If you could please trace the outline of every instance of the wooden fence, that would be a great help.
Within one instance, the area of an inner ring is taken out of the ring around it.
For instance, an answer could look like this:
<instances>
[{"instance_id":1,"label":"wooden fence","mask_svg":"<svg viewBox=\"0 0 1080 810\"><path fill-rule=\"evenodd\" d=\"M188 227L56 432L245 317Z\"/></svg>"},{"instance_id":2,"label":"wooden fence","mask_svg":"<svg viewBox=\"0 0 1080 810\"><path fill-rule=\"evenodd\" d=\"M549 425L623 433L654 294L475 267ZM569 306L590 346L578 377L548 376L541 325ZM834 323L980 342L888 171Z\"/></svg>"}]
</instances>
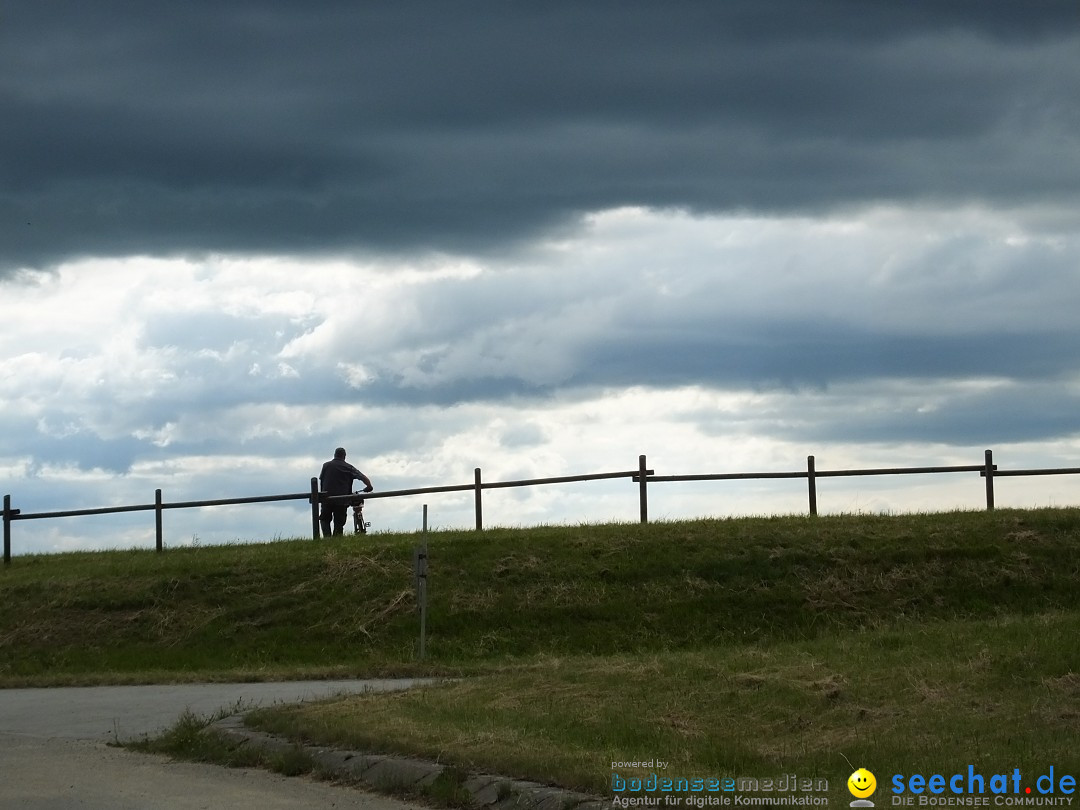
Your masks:
<instances>
[{"instance_id":1,"label":"wooden fence","mask_svg":"<svg viewBox=\"0 0 1080 810\"><path fill-rule=\"evenodd\" d=\"M1064 468L999 470L993 462L992 451L986 449L982 463L969 465L833 470L816 470L814 455L808 456L806 469L782 472L756 472L674 475L660 476L646 466L646 455L639 456L637 469L614 472L495 482L483 482L480 468L475 469L473 483L364 493L364 499L389 498L434 493L473 491L475 507L475 528L480 531L483 527L482 491L486 489L522 487L623 478L630 479L638 484L640 523L648 523L648 484L672 482L771 479L807 479L809 515L817 515L817 478L840 477L977 472L984 478L986 505L987 510L994 509L994 480L999 477L1080 474L1080 467ZM163 502L161 489L156 489L154 503L48 512L25 513L11 506L11 495L4 495L2 516L4 564L11 564L11 525L16 521L144 511L153 511L155 515L156 550L163 551L163 514L164 510L295 500L305 500L311 505L312 538L318 539L320 532L319 514L322 503L352 500L356 495L331 496L319 491L318 478L311 478L308 492L196 501Z\"/></svg>"}]
</instances>

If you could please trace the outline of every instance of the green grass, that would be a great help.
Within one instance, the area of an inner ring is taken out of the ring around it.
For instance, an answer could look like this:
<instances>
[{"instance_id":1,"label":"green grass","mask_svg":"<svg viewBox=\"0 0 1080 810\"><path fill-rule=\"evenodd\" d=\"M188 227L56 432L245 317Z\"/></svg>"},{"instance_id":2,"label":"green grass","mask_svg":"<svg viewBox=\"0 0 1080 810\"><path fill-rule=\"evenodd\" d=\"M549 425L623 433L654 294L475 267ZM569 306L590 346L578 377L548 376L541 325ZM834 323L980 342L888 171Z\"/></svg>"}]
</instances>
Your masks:
<instances>
[{"instance_id":1,"label":"green grass","mask_svg":"<svg viewBox=\"0 0 1080 810\"><path fill-rule=\"evenodd\" d=\"M1005 511L935 515L765 518L430 534L428 665L413 664L418 629L410 560L420 535L380 535L343 539L153 551L122 551L18 557L0 575L0 683L97 682L363 674L427 671L464 671L535 655L617 654L681 650L803 639L911 622L1030 614L1080 608L1080 510Z\"/></svg>"},{"instance_id":2,"label":"green grass","mask_svg":"<svg viewBox=\"0 0 1080 810\"><path fill-rule=\"evenodd\" d=\"M450 686L254 714L253 721L303 738L435 757L463 768L489 769L594 791L607 788L613 761L664 758L683 776L824 776L838 790L854 766L927 773L963 766L1080 773L1075 747L1080 720L1080 509L1044 509L919 515L762 518L430 533L428 659L415 661L418 622L411 575L416 534L189 549L18 557L0 575L0 685L433 674L469 676Z\"/></svg>"},{"instance_id":3,"label":"green grass","mask_svg":"<svg viewBox=\"0 0 1080 810\"><path fill-rule=\"evenodd\" d=\"M317 772L317 766L308 752L302 747L297 745L282 753L268 754L254 748L233 745L216 735L205 733L208 726L226 713L209 717L202 717L186 710L171 728L157 738L130 741L123 744L128 749L152 753L162 753L187 760L219 764L229 767L263 767L285 775L292 776Z\"/></svg>"},{"instance_id":4,"label":"green grass","mask_svg":"<svg viewBox=\"0 0 1080 810\"><path fill-rule=\"evenodd\" d=\"M989 774L1017 768L1032 775L1053 763L1060 772L1080 772L1076 743L1080 709L1080 684L1074 640L1080 637L1080 614L1073 612L1004 619L939 621L923 626L824 636L809 640L733 646L685 652L544 659L443 686L387 696L357 696L323 703L255 710L248 718L252 726L292 737L346 748L416 754L467 768L491 770L601 794L610 787L611 762L663 759L674 776L778 776L788 773L827 779L841 790L852 763L904 773L932 773L970 763ZM648 775L650 769L619 768L622 775Z\"/></svg>"}]
</instances>

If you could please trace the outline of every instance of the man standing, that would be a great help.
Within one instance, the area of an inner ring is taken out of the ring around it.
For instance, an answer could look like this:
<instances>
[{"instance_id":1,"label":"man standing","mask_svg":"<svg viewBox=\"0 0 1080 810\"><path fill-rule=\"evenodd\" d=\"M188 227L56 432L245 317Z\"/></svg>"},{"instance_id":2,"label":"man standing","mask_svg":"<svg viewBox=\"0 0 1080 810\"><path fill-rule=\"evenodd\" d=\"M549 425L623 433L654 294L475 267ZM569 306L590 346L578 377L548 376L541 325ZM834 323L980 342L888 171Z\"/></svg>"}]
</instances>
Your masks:
<instances>
[{"instance_id":1,"label":"man standing","mask_svg":"<svg viewBox=\"0 0 1080 810\"><path fill-rule=\"evenodd\" d=\"M338 447L335 451L333 459L324 463L319 477L321 490L327 495L334 496L352 494L352 480L361 480L365 485L364 493L372 491L373 487L369 478L355 467L345 461L346 453L344 448ZM333 521L333 535L343 535L349 503L345 500L323 504L320 519L323 537L328 537L331 533L331 517Z\"/></svg>"}]
</instances>

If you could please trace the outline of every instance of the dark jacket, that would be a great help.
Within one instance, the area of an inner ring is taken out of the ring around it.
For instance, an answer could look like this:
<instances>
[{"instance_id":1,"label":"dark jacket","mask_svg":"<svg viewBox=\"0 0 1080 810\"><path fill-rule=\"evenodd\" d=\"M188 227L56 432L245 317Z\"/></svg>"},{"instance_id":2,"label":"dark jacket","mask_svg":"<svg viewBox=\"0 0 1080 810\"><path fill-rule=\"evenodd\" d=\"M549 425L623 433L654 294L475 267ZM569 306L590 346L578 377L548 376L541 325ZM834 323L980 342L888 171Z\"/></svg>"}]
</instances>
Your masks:
<instances>
[{"instance_id":1,"label":"dark jacket","mask_svg":"<svg viewBox=\"0 0 1080 810\"><path fill-rule=\"evenodd\" d=\"M319 477L322 491L330 495L343 495L352 493L352 480L365 480L366 476L356 468L343 459L336 458L324 463Z\"/></svg>"}]
</instances>

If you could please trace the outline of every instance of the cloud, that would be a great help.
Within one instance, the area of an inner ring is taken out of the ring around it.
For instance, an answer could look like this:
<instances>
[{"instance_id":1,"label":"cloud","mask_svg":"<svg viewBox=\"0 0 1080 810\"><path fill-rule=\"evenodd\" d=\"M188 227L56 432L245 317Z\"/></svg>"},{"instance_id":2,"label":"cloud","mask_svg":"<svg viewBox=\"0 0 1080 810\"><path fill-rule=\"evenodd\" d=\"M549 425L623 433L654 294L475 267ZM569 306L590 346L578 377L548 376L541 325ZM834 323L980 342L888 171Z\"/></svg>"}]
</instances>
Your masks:
<instances>
[{"instance_id":1,"label":"cloud","mask_svg":"<svg viewBox=\"0 0 1080 810\"><path fill-rule=\"evenodd\" d=\"M1075 240L1029 233L1018 223L996 215L889 212L849 219L801 220L692 218L682 214L660 217L641 210L624 210L596 218L587 234L506 266L497 264L482 273L386 291L374 301L402 317L365 344L352 341L341 331L317 346L317 353L363 366L364 374L351 380L357 396L367 402L414 404L564 395L576 389L631 386L818 387L859 380L967 378L1052 379L1075 373L1078 346L1070 303L1078 293L1073 267L1080 247ZM602 255L589 249L604 244Z\"/></svg>"},{"instance_id":2,"label":"cloud","mask_svg":"<svg viewBox=\"0 0 1080 810\"><path fill-rule=\"evenodd\" d=\"M796 467L814 452L834 466L948 463L1000 444L1017 458L1075 464L1078 276L1080 21L1068 3L954 2L950 0L615 3L476 4L467 12L428 0L394 4L239 2L139 5L107 1L58 13L38 3L5 10L0 40L0 266L0 486L25 504L145 501L157 486L178 499L302 489L334 447L344 444L382 488L467 483L480 465L487 481L633 467L640 452L665 473ZM492 520L535 522L636 515L635 492L614 482L585 494L558 489L492 495ZM269 536L308 521L302 505L267 508L251 519L231 510L172 518L181 536ZM747 484L719 501L708 487L663 496L671 514L804 508L804 494ZM968 503L970 491L956 488L875 499L875 509ZM411 525L416 508L382 502L382 526ZM469 524L471 503L447 496L444 521ZM71 544L51 528L39 541L54 549Z\"/></svg>"},{"instance_id":3,"label":"cloud","mask_svg":"<svg viewBox=\"0 0 1080 810\"><path fill-rule=\"evenodd\" d=\"M340 263L292 265L282 259L192 261L116 260L7 285L3 318L14 328L0 345L0 375L8 382L5 413L14 430L3 455L126 472L143 459L214 453L308 455L321 443L333 448L341 432L361 436L375 453L402 452L434 439L409 424L433 408L553 408L630 389L756 391L773 395L778 416L751 420L755 431L789 442L795 424L806 438L951 442L1038 439L1076 432L1071 415L1080 344L1072 321L1080 243L1073 238L1047 236L994 212L877 211L856 217L823 219L713 218L622 209L591 217L579 236L540 244L507 260ZM526 447L551 434L539 423L524 421L496 430L505 448ZM1025 391L1039 391L1044 405L1025 411ZM788 412L814 404L812 417L791 421ZM923 391L944 400L925 409ZM976 410L994 417L964 422Z\"/></svg>"},{"instance_id":4,"label":"cloud","mask_svg":"<svg viewBox=\"0 0 1080 810\"><path fill-rule=\"evenodd\" d=\"M416 0L385 8L328 1L302 7L284 3L96 4L91 15L30 5L7 11L0 41L1 101L0 147L9 158L0 169L0 267L45 267L82 255L345 254L366 251L489 253L576 228L583 213L630 205L707 212L821 213L856 204L977 201L994 206L1033 206L1052 199L1076 217L1080 144L1074 100L1080 86L1079 25L1067 3L981 3L976 15L965 2L818 2L555 4L528 10L497 3L478 3L468 15L438 3Z\"/></svg>"}]
</instances>

